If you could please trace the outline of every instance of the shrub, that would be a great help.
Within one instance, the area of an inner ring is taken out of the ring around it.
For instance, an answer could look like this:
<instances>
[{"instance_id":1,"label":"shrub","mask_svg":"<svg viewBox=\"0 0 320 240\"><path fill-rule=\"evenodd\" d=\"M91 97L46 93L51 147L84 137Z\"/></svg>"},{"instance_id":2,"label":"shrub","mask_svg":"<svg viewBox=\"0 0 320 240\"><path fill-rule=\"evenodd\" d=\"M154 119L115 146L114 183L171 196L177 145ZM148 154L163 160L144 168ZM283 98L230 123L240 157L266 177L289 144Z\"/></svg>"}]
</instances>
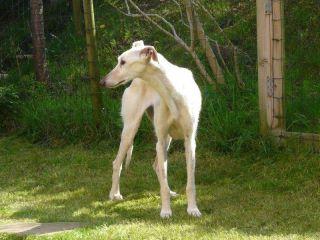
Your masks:
<instances>
[{"instance_id":1,"label":"shrub","mask_svg":"<svg viewBox=\"0 0 320 240\"><path fill-rule=\"evenodd\" d=\"M0 86L0 130L8 130L12 125L12 121L13 117L17 114L19 106L19 97L17 92L13 85L8 85L10 86Z\"/></svg>"}]
</instances>

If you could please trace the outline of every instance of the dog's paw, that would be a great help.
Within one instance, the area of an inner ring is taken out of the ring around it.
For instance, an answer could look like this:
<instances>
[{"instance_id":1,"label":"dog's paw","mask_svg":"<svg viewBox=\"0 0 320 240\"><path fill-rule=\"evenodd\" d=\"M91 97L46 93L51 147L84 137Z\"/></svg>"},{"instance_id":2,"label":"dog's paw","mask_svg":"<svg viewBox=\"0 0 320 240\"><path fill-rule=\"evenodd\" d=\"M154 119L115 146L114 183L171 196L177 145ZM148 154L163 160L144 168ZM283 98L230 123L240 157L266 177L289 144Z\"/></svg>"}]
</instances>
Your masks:
<instances>
[{"instance_id":1,"label":"dog's paw","mask_svg":"<svg viewBox=\"0 0 320 240\"><path fill-rule=\"evenodd\" d=\"M172 212L171 209L162 209L160 213L160 217L164 219L169 218L172 216Z\"/></svg>"},{"instance_id":2,"label":"dog's paw","mask_svg":"<svg viewBox=\"0 0 320 240\"><path fill-rule=\"evenodd\" d=\"M177 192L171 191L170 192L170 196L172 197L176 197L180 194L175 193Z\"/></svg>"},{"instance_id":3,"label":"dog's paw","mask_svg":"<svg viewBox=\"0 0 320 240\"><path fill-rule=\"evenodd\" d=\"M110 193L109 195L109 199L112 201L118 201L123 200L123 197L120 193L116 194Z\"/></svg>"},{"instance_id":4,"label":"dog's paw","mask_svg":"<svg viewBox=\"0 0 320 240\"><path fill-rule=\"evenodd\" d=\"M201 217L201 213L197 207L192 207L191 209L191 207L187 209L187 211L190 216L197 217Z\"/></svg>"}]
</instances>

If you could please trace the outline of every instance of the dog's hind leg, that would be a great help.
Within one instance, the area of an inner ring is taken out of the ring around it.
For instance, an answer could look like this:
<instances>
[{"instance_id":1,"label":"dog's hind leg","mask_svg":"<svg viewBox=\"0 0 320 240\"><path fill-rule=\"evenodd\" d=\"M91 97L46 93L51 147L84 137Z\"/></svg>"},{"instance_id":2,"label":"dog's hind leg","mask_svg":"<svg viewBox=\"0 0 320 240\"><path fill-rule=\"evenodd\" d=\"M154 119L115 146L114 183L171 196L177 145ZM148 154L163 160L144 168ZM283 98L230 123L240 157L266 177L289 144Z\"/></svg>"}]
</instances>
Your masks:
<instances>
[{"instance_id":1,"label":"dog's hind leg","mask_svg":"<svg viewBox=\"0 0 320 240\"><path fill-rule=\"evenodd\" d=\"M153 168L157 175L157 176L160 183L159 169L157 157L156 157L154 162L153 164ZM170 146L172 139L172 138L169 134L166 140L166 149L168 153ZM171 197L175 197L179 195L175 192L170 190L170 195ZM167 174L167 172L168 158L167 158L164 165L164 169Z\"/></svg>"},{"instance_id":2,"label":"dog's hind leg","mask_svg":"<svg viewBox=\"0 0 320 240\"><path fill-rule=\"evenodd\" d=\"M131 161L133 149L133 143L129 148L128 152L127 150L125 165L125 169L128 169L129 166Z\"/></svg>"},{"instance_id":3,"label":"dog's hind leg","mask_svg":"<svg viewBox=\"0 0 320 240\"><path fill-rule=\"evenodd\" d=\"M167 156L167 146L168 132L170 124L169 111L166 105L161 101L159 105L155 106L154 122L155 129L158 140L156 146L157 155L158 169L158 176L160 185L161 205L161 209L160 216L163 218L169 218L172 214L170 203L170 191L168 183L166 168Z\"/></svg>"}]
</instances>

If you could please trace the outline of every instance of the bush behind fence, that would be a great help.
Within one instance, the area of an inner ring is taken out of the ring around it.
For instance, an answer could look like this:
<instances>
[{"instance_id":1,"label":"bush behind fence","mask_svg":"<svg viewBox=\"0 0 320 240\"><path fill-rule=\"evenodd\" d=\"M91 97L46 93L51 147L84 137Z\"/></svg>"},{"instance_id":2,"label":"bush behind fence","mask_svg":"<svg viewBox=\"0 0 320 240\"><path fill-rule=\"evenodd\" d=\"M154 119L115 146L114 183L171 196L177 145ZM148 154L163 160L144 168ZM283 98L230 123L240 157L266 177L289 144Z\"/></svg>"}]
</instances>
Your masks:
<instances>
[{"instance_id":1,"label":"bush behind fence","mask_svg":"<svg viewBox=\"0 0 320 240\"><path fill-rule=\"evenodd\" d=\"M29 1L20 0L9 2L2 6L3 13L0 18L1 29L0 33L2 41L0 51L0 72L7 75L0 80L0 111L1 131L18 133L27 137L32 141L55 145L81 142L91 144L104 139L112 146L117 146L122 126L120 115L120 102L124 87L114 90L101 90L103 96L102 125L100 129L96 128L92 115L91 93L87 73L85 38L76 35L72 19L72 9L69 1L44 1L44 13L47 57L51 81L49 89L34 80L34 76L32 59L26 56L32 54L32 47L29 22L30 16ZM100 74L105 74L113 67L119 54L131 46L132 41L143 39L147 43L152 44L172 62L192 69L201 88L204 100L198 135L202 147L212 148L224 152L269 151L269 140L259 137L259 124L256 65L255 9L252 1L226 1L226 6L204 1L205 5L215 16L229 38L242 52L239 57L241 74L246 84L244 90L238 87L233 74L225 74L227 83L222 89L223 94L214 91L211 85L204 82L203 78L198 72L189 55L174 42L142 19L126 17L110 5L111 1L95 1L95 8ZM320 108L315 106L320 104L320 87L317 70L320 53L315 51L317 42L309 41L313 35L319 40L319 33L312 31L308 25L315 27L315 17L319 15L313 8L319 7L316 2L310 1L307 5L304 0L299 3L306 12L309 8L308 18L297 15L297 7L286 1L286 28L287 44L286 105L286 117L287 125L290 130L309 132L319 132L319 125ZM172 4L151 2L142 6L147 11L159 11L176 24L178 31L184 36L186 34L180 20L179 12ZM155 141L152 125L145 119L136 138L137 145ZM214 32L209 18L202 14L201 19L211 38L216 40L222 46L226 44L218 32ZM222 48L222 54L228 67L232 68L230 52ZM306 42L310 43L304 51L296 47ZM299 25L298 37L292 24ZM214 42L211 47L216 51Z\"/></svg>"}]
</instances>

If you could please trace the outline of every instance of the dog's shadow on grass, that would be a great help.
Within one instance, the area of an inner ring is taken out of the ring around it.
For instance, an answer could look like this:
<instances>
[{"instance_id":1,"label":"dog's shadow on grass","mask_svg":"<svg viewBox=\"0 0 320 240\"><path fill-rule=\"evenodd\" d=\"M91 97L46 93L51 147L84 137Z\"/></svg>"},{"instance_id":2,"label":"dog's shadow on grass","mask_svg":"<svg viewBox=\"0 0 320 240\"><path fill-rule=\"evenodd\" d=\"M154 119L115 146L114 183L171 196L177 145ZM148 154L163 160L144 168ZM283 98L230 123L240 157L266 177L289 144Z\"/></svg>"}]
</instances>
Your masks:
<instances>
[{"instance_id":1,"label":"dog's shadow on grass","mask_svg":"<svg viewBox=\"0 0 320 240\"><path fill-rule=\"evenodd\" d=\"M102 164L100 159L93 155L91 161L87 160L82 164L82 158L72 163L53 164L49 161L36 166L42 171L46 171L46 175L40 176L34 173L36 169L22 171L19 174L15 173L17 167L13 165L8 170L13 171L13 176L8 175L8 184L2 188L2 192L9 193L8 205L12 208L10 215L6 215L6 219L31 220L42 222L84 222L88 228L95 228L101 225L114 225L140 221L158 225L160 224L167 225L173 224L193 226L195 230L211 232L221 228L227 231L235 229L248 235L282 235L316 233L320 230L320 206L317 196L313 195L316 186L311 182L309 188L304 191L293 188L283 189L273 186L274 182L264 181L236 166L234 161L224 160L224 167L218 167L220 162L216 161L213 166L207 167L201 164L197 171L202 172L197 179L197 185L198 205L203 215L200 219L193 218L187 215L186 209L185 186L186 173L183 161L183 154L179 154L178 161L170 162L170 171L174 179L172 186L173 190L178 190L180 196L172 200L173 217L168 220L162 220L159 215L160 209L159 185L151 166L152 154L148 153L147 157L151 161L133 163L132 170L124 174L121 184L124 201L112 202L108 200L108 192L110 188L111 160ZM11 199L10 194L19 194L19 197ZM231 170L234 166L235 170L226 173L226 168ZM241 178L236 177L241 174Z\"/></svg>"},{"instance_id":2,"label":"dog's shadow on grass","mask_svg":"<svg viewBox=\"0 0 320 240\"><path fill-rule=\"evenodd\" d=\"M210 187L206 186L200 186L198 191L199 199L198 204L203 216L199 219L188 216L186 210L186 200L183 194L172 200L173 217L168 220L161 219L159 215L160 209L160 198L156 191L143 191L132 194L128 194L124 200L120 201L109 201L106 194L98 196L94 189L88 188L81 188L80 194L76 194L67 198L44 201L36 205L19 209L10 216L15 219L29 218L42 222L69 221L84 222L87 228L95 228L101 225L112 225L125 222L138 221L148 222L154 224L168 224L193 225L196 230L206 231L211 232L218 228L226 230L235 230L251 235L278 235L297 234L316 233L320 225L320 221L315 219L320 209L314 199L306 199L302 200L298 195L296 199L293 199L294 195L278 196L262 192L247 192L240 189L230 189L226 192L222 193L219 191L210 191ZM82 194L94 197L78 201Z\"/></svg>"}]
</instances>

